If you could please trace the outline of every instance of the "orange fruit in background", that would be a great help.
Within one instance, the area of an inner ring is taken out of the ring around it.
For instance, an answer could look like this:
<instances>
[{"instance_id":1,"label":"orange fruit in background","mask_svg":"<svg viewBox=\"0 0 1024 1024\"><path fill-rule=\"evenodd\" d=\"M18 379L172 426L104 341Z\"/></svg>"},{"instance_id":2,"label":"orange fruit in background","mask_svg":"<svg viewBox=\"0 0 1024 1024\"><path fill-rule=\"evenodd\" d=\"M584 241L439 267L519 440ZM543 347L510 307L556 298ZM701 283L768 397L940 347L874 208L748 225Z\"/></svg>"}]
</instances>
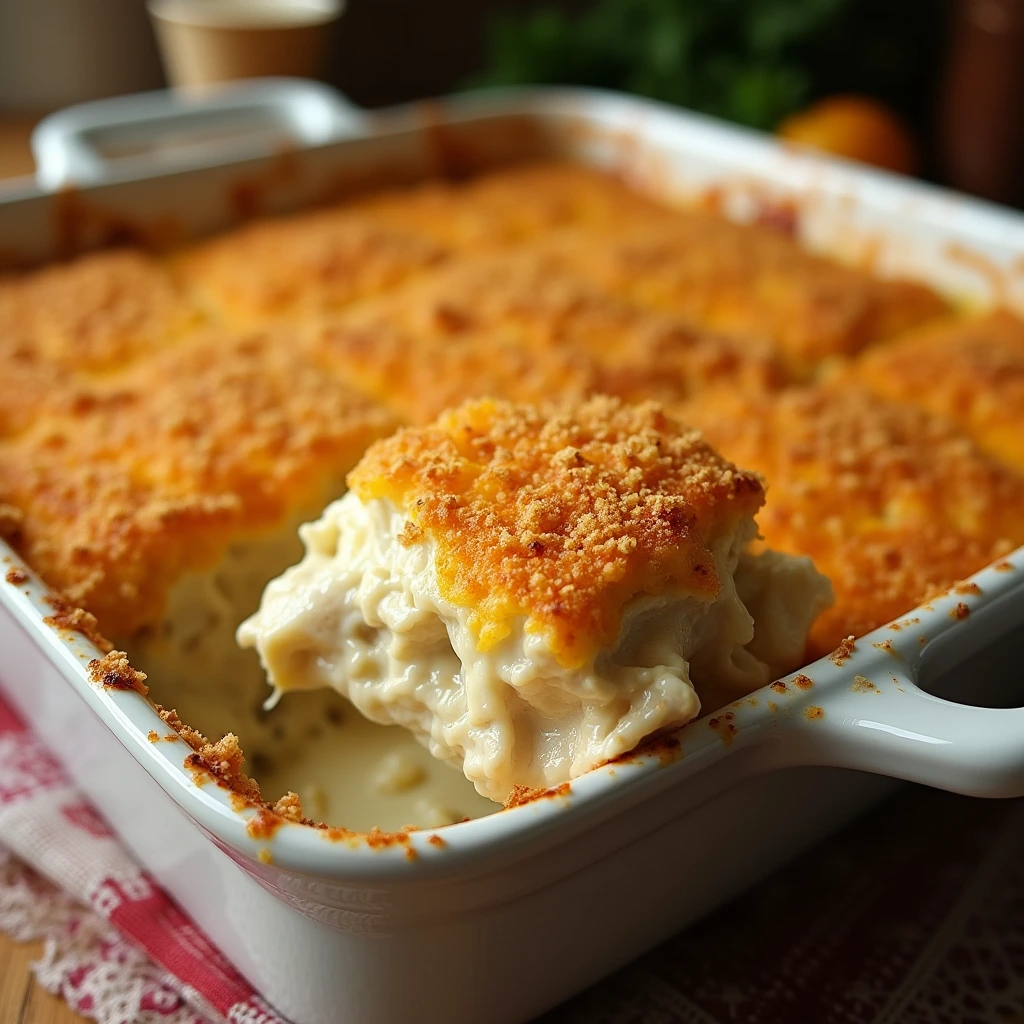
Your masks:
<instances>
[{"instance_id":1,"label":"orange fruit in background","mask_svg":"<svg viewBox=\"0 0 1024 1024\"><path fill-rule=\"evenodd\" d=\"M904 174L914 174L919 164L913 137L901 119L883 104L868 97L854 96L837 96L824 99L784 120L777 129L777 135L788 141Z\"/></svg>"}]
</instances>

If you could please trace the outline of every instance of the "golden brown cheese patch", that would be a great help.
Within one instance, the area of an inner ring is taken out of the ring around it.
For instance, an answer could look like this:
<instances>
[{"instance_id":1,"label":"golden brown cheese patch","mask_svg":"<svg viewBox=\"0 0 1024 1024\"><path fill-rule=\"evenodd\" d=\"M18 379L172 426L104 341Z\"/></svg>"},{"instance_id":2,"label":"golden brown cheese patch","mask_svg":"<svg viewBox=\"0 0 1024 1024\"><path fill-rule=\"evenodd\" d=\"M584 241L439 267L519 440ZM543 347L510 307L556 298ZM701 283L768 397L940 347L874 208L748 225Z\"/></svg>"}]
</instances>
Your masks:
<instances>
[{"instance_id":1,"label":"golden brown cheese patch","mask_svg":"<svg viewBox=\"0 0 1024 1024\"><path fill-rule=\"evenodd\" d=\"M787 379L782 365L763 345L726 338L611 296L556 266L542 254L519 250L507 250L480 257L460 258L383 297L356 307L318 331L318 345L332 364L412 422L426 423L443 409L478 394L529 402L557 395L566 398L602 391L632 400L679 401L704 388L717 385L759 390L780 386Z\"/></svg>"},{"instance_id":2,"label":"golden brown cheese patch","mask_svg":"<svg viewBox=\"0 0 1024 1024\"><path fill-rule=\"evenodd\" d=\"M454 251L475 251L502 244L527 243L558 229L583 226L599 230L615 230L626 224L657 224L666 214L665 206L649 199L607 174L565 162L538 162L502 168L460 184L433 183L403 192L393 192L361 201L363 208L379 222L432 239Z\"/></svg>"},{"instance_id":3,"label":"golden brown cheese patch","mask_svg":"<svg viewBox=\"0 0 1024 1024\"><path fill-rule=\"evenodd\" d=\"M206 569L217 561L230 539L275 527L302 505L325 499L324 488L341 489L343 477L371 440L389 431L394 421L376 405L325 374L290 338L270 332L236 336L213 331L171 348L96 386L61 414L49 416L0 448L0 500L23 511L16 542L24 556L48 581L98 617L106 633L123 636L161 619L168 591L184 571Z\"/></svg>"},{"instance_id":4,"label":"golden brown cheese patch","mask_svg":"<svg viewBox=\"0 0 1024 1024\"><path fill-rule=\"evenodd\" d=\"M288 217L260 220L185 251L175 260L175 270L196 300L218 317L238 325L251 325L278 318L312 314L338 309L359 298L387 290L410 275L443 259L447 251L435 241L379 223L354 205Z\"/></svg>"},{"instance_id":5,"label":"golden brown cheese patch","mask_svg":"<svg viewBox=\"0 0 1024 1024\"><path fill-rule=\"evenodd\" d=\"M577 272L634 301L693 319L698 323L735 334L765 339L774 344L796 373L807 377L822 358L851 353L943 313L946 305L929 289L909 282L883 280L805 251L790 237L759 226L738 226L707 212L690 210L666 213L657 227L630 228L614 234L582 231L549 242Z\"/></svg>"},{"instance_id":6,"label":"golden brown cheese patch","mask_svg":"<svg viewBox=\"0 0 1024 1024\"><path fill-rule=\"evenodd\" d=\"M883 397L912 403L956 423L988 453L1024 472L1024 322L1007 312L997 311L986 316L950 319L868 352L855 364L854 373L861 382Z\"/></svg>"},{"instance_id":7,"label":"golden brown cheese patch","mask_svg":"<svg viewBox=\"0 0 1024 1024\"><path fill-rule=\"evenodd\" d=\"M43 408L58 408L81 377L108 372L173 343L200 322L200 316L177 291L167 270L155 259L130 249L90 254L67 264L60 264L0 282L0 437L22 429Z\"/></svg>"},{"instance_id":8,"label":"golden brown cheese patch","mask_svg":"<svg viewBox=\"0 0 1024 1024\"><path fill-rule=\"evenodd\" d=\"M911 407L888 402L857 388L836 385L760 396L697 398L684 412L729 459L760 472L768 482L766 506L757 520L767 547L810 556L833 584L837 603L817 620L811 634L811 647L818 656L832 649L848 634L860 636L915 606L929 594L967 576L1024 542L1024 479L986 456L950 425Z\"/></svg>"},{"instance_id":9,"label":"golden brown cheese patch","mask_svg":"<svg viewBox=\"0 0 1024 1024\"><path fill-rule=\"evenodd\" d=\"M442 597L471 611L470 623L485 651L509 635L512 618L525 615L528 630L542 633L563 665L579 665L618 637L625 603L638 594L660 594L671 588L712 600L720 588L711 546L758 510L764 498L760 479L719 457L697 433L671 420L653 403L632 407L603 396L547 416L530 407L489 400L467 403L424 428L404 430L372 446L348 480L361 499L388 498L436 545L436 565Z\"/></svg>"},{"instance_id":10,"label":"golden brown cheese patch","mask_svg":"<svg viewBox=\"0 0 1024 1024\"><path fill-rule=\"evenodd\" d=\"M654 222L664 209L602 174L565 164L541 164L501 171L461 185L437 182L414 188L386 190L320 211L259 221L182 252L175 265L187 287L202 304L234 324L250 324L273 318L340 310L358 299L382 293L459 252L476 252L504 243L527 241L550 229L581 223L601 227L638 220Z\"/></svg>"},{"instance_id":11,"label":"golden brown cheese patch","mask_svg":"<svg viewBox=\"0 0 1024 1024\"><path fill-rule=\"evenodd\" d=\"M443 411L470 396L493 395L525 402L543 401L554 395L581 398L596 390L599 376L591 360L567 351L534 352L507 336L462 332L419 335L394 327L385 311L374 308L341 321L319 325L310 331L313 347L325 367L379 400L404 422L427 423Z\"/></svg>"},{"instance_id":12,"label":"golden brown cheese patch","mask_svg":"<svg viewBox=\"0 0 1024 1024\"><path fill-rule=\"evenodd\" d=\"M159 261L135 250L117 250L89 254L67 264L58 264L7 282L0 291L0 318L5 334L12 333L27 341L47 362L71 368L99 371L122 367L126 362L159 348L200 322L198 312L190 307L175 287L169 273Z\"/></svg>"},{"instance_id":13,"label":"golden brown cheese patch","mask_svg":"<svg viewBox=\"0 0 1024 1024\"><path fill-rule=\"evenodd\" d=\"M67 401L74 388L74 374L68 369L48 362L29 340L7 329L0 311L0 439L18 432L26 427L46 408L58 408Z\"/></svg>"}]
</instances>

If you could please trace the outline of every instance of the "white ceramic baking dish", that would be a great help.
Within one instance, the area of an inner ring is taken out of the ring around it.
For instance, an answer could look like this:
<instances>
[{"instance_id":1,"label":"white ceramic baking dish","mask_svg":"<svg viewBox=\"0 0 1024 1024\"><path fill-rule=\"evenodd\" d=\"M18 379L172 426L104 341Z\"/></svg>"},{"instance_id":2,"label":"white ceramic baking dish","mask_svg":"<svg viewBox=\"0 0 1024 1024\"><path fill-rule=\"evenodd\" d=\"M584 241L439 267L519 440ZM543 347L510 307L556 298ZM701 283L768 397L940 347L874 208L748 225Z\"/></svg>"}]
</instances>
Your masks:
<instances>
[{"instance_id":1,"label":"white ceramic baking dish","mask_svg":"<svg viewBox=\"0 0 1024 1024\"><path fill-rule=\"evenodd\" d=\"M90 683L86 665L98 653L81 635L49 627L46 589L36 578L0 584L0 687L50 746L135 854L268 1000L296 1023L429 1021L512 1023L543 1011L710 910L872 803L899 777L978 796L1024 795L1024 710L963 706L920 689L985 700L987 682L1014 682L1012 643L1024 622L1023 548L962 587L865 638L847 655L823 660L681 730L678 745L595 770L559 793L510 810L382 845L289 823L262 839L227 791L185 769L186 744L148 741L167 730L143 696ZM399 171L416 178L468 159L553 154L616 169L663 195L716 190L734 215L797 198L808 241L850 254L870 252L881 268L911 273L979 302L1022 301L1019 258L1024 249L1024 221L1010 213L890 177L789 151L760 136L635 99L590 92L537 90L466 97L365 117L339 106L338 123L360 136L278 154L229 159L157 174L137 159L106 165L91 159L92 183L73 194L27 190L0 203L0 251L31 262L130 230L169 241L224 226L236 215L239 190L265 210L308 204L341 184ZM85 121L68 116L50 128L49 147L148 116L144 105L126 118L94 106ZM15 554L0 543L0 569L24 568ZM157 119L169 108L159 98L148 109Z\"/></svg>"}]
</instances>

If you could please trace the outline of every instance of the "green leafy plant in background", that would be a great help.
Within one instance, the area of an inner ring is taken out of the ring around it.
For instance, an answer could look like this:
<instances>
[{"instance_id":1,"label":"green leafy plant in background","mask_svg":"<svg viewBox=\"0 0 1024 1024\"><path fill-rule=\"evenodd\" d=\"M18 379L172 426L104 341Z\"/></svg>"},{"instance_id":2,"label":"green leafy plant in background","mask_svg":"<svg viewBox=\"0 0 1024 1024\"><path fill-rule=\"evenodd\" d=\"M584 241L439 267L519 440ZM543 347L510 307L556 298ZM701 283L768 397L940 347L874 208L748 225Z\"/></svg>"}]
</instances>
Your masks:
<instances>
[{"instance_id":1,"label":"green leafy plant in background","mask_svg":"<svg viewBox=\"0 0 1024 1024\"><path fill-rule=\"evenodd\" d=\"M500 13L489 26L487 70L471 84L492 86L531 83L588 85L621 90L677 104L762 129L773 129L783 117L830 91L863 91L891 103L913 119L923 111L942 28L942 4L929 0L598 0L578 14L551 4L525 11Z\"/></svg>"}]
</instances>

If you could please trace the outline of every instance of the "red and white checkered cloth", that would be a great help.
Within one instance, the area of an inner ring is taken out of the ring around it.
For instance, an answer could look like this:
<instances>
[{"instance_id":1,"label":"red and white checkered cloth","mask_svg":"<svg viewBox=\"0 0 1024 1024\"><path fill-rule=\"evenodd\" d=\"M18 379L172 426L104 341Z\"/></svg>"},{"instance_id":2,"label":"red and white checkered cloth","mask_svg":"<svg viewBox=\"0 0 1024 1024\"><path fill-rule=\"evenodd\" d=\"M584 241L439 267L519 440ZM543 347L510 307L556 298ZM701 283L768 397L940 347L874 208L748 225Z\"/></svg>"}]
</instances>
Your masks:
<instances>
[{"instance_id":1,"label":"red and white checkered cloth","mask_svg":"<svg viewBox=\"0 0 1024 1024\"><path fill-rule=\"evenodd\" d=\"M543 1018L546 1024L786 1024L801 1020L831 1024L1022 1024L1024 1020L1024 801L982 801L908 787L900 796L742 897ZM45 987L100 1024L278 1024L279 1018L125 853L73 788L53 759L0 701L0 930L20 939L46 938L46 948L35 974Z\"/></svg>"},{"instance_id":2,"label":"red and white checkered cloth","mask_svg":"<svg viewBox=\"0 0 1024 1024\"><path fill-rule=\"evenodd\" d=\"M0 698L0 929L18 939L46 939L43 958L34 968L41 985L63 996L73 1009L105 1024L287 1024L256 993L185 915L139 867L69 781L59 764Z\"/></svg>"}]
</instances>

